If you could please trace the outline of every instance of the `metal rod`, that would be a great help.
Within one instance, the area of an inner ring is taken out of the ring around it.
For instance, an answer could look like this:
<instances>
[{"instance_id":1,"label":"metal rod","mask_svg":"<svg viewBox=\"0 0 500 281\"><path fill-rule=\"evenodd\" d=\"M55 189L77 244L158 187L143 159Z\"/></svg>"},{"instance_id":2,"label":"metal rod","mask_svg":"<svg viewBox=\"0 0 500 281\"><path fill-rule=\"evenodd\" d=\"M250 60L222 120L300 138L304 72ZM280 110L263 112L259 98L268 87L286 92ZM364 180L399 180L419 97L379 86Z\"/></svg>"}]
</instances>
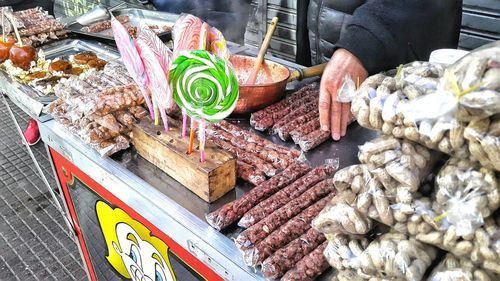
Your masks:
<instances>
[{"instance_id":1,"label":"metal rod","mask_svg":"<svg viewBox=\"0 0 500 281\"><path fill-rule=\"evenodd\" d=\"M30 147L26 141L23 134L21 129L10 106L5 98L4 93L1 94L3 102L6 106L10 116L14 123L19 135L21 136L22 142L28 152L30 157L34 163L38 173L43 182L48 189L54 201L55 201L56 207L61 214L68 228L73 235L74 229L70 222L66 219L66 215L59 202L49 183L37 161Z\"/></svg>"}]
</instances>

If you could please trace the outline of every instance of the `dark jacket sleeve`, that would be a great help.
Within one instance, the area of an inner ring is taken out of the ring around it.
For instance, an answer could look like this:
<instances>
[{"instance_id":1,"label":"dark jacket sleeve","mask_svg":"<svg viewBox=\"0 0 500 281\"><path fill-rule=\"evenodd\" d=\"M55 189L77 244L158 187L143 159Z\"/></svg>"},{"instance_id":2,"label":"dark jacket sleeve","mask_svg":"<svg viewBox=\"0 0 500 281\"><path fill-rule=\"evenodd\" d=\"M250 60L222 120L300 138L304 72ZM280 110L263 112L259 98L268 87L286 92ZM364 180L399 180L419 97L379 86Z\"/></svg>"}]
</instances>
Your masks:
<instances>
[{"instance_id":1,"label":"dark jacket sleeve","mask_svg":"<svg viewBox=\"0 0 500 281\"><path fill-rule=\"evenodd\" d=\"M347 26L336 45L336 48L345 48L355 55L363 64L370 74L393 68L400 64L415 60L427 60L431 51L440 48L456 48L460 29L462 0L370 0L355 10L351 21Z\"/></svg>"}]
</instances>

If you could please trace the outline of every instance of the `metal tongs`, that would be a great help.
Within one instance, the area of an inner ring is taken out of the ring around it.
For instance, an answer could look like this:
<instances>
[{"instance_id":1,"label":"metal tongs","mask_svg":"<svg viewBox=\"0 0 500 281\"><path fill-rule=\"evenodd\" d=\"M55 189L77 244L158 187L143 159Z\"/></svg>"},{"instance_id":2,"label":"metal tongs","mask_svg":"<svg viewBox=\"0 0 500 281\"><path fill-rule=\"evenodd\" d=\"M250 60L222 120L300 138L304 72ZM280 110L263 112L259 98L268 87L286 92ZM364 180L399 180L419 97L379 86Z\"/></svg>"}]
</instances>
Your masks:
<instances>
[{"instance_id":1,"label":"metal tongs","mask_svg":"<svg viewBox=\"0 0 500 281\"><path fill-rule=\"evenodd\" d=\"M78 16L65 18L60 20L60 22L67 26L77 23L83 26L86 26L99 21L110 20L110 12L126 7L127 3L123 2L110 8L108 8L103 5L98 5L93 8L89 11L83 14Z\"/></svg>"}]
</instances>

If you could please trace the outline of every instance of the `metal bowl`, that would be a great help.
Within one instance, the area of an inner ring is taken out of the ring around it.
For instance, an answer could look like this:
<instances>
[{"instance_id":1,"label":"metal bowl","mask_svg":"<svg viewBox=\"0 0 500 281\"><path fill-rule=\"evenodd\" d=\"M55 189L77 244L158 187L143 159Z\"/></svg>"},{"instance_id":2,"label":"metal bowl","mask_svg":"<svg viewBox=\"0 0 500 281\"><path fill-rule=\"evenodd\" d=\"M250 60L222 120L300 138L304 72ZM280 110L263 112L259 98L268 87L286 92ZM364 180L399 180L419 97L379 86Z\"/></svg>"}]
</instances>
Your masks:
<instances>
[{"instance_id":1,"label":"metal bowl","mask_svg":"<svg viewBox=\"0 0 500 281\"><path fill-rule=\"evenodd\" d=\"M253 85L245 85L245 82L249 76L253 68L256 58L247 56L237 55L231 55L230 60L235 70L239 83L239 99L233 114L246 114L254 112L274 103L283 97L288 79L290 76L290 72L288 68L277 63L266 60L263 63L257 77L257 84Z\"/></svg>"}]
</instances>

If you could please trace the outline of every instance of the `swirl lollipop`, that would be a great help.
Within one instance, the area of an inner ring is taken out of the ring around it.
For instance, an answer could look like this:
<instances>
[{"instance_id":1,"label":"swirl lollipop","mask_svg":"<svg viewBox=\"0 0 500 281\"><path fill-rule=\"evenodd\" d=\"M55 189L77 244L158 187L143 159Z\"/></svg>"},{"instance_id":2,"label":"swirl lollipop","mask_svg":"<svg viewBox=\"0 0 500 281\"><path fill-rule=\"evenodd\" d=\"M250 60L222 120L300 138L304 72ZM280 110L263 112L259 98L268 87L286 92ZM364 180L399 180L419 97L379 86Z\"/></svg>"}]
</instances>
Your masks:
<instances>
[{"instance_id":1,"label":"swirl lollipop","mask_svg":"<svg viewBox=\"0 0 500 281\"><path fill-rule=\"evenodd\" d=\"M200 50L192 51L182 52L174 61L170 71L170 81L173 92L173 97L176 103L182 108L193 118L202 120L201 125L205 119L210 122L217 122L229 116L235 108L239 95L237 78L232 67L229 62L213 55L206 51ZM202 162L204 159L203 140L200 146ZM204 131L199 134L204 136ZM195 134L192 129L191 135ZM201 131L204 126L200 126Z\"/></svg>"}]
</instances>

